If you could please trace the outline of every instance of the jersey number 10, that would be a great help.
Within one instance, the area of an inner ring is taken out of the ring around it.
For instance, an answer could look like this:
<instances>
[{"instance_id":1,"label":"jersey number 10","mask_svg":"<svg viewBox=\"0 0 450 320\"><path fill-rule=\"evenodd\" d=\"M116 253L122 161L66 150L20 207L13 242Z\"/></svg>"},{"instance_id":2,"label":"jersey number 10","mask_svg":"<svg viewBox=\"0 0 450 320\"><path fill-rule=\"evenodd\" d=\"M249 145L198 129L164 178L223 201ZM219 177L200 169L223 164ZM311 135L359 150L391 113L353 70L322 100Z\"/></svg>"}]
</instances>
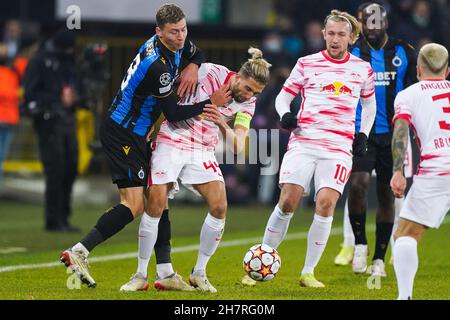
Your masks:
<instances>
[{"instance_id":1,"label":"jersey number 10","mask_svg":"<svg viewBox=\"0 0 450 320\"><path fill-rule=\"evenodd\" d=\"M345 184L349 177L351 172L345 167L339 164L336 165L336 170L335 174L334 179L339 181L340 183Z\"/></svg>"}]
</instances>

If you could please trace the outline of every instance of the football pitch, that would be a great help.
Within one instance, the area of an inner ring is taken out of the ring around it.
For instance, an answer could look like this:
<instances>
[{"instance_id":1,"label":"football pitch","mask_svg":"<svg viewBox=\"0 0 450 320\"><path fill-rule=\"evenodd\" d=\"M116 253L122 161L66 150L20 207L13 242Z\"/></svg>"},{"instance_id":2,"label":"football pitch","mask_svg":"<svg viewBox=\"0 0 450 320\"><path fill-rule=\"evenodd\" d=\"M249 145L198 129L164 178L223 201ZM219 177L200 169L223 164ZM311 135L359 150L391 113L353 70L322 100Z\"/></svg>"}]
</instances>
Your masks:
<instances>
[{"instance_id":1,"label":"football pitch","mask_svg":"<svg viewBox=\"0 0 450 320\"><path fill-rule=\"evenodd\" d=\"M349 267L336 267L333 262L342 242L342 212L338 210L333 223L333 229L324 254L315 272L317 278L325 284L325 288L303 288L298 285L299 274L304 262L306 246L306 237L313 213L311 209L300 208L291 222L287 239L278 247L282 262L280 271L274 280L258 284L254 287L246 287L239 282L243 274L242 259L249 247L261 241L265 225L272 209L268 207L229 207L227 222L221 245L210 261L207 271L209 279L219 293L179 292L167 292L157 291L151 286L147 292L122 293L118 290L136 270L137 232L139 220L129 225L120 233L95 249L90 255L91 273L98 285L94 290L79 285L58 260L59 252L77 242L94 224L105 208L87 207L75 207L72 222L84 230L78 234L45 233L42 228L43 214L41 206L8 202L0 202L0 299L57 299L84 300L95 299L192 300L214 299L227 300L281 300L334 299L348 300L363 299L395 299L397 295L395 276L392 265L387 264L387 277L378 281L365 275L354 275ZM449 216L439 230L430 230L419 245L419 269L415 280L414 299L450 299L450 253L449 247L450 221ZM172 258L175 270L186 280L196 260L199 232L206 213L206 206L173 205L170 212L173 234L172 238L173 252ZM368 238L371 251L374 243L374 216L372 212L368 218ZM155 272L155 262L153 256L149 265L149 281L153 283ZM389 261L390 249L386 257Z\"/></svg>"}]
</instances>

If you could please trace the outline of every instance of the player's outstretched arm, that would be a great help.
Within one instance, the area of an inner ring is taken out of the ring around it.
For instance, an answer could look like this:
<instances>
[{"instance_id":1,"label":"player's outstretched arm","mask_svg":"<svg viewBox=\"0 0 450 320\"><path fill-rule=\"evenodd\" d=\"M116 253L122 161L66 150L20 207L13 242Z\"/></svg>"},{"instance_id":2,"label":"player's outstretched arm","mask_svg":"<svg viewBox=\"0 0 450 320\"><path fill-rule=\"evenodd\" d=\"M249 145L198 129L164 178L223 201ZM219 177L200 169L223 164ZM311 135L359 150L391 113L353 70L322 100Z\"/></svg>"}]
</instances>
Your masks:
<instances>
[{"instance_id":1,"label":"player's outstretched arm","mask_svg":"<svg viewBox=\"0 0 450 320\"><path fill-rule=\"evenodd\" d=\"M181 106L177 105L177 97L175 91L167 96L163 97L158 97L158 102L165 117L169 122L174 122L188 119L196 116L202 114L204 109L205 105L211 103L210 99L193 105L185 105Z\"/></svg>"},{"instance_id":2,"label":"player's outstretched arm","mask_svg":"<svg viewBox=\"0 0 450 320\"><path fill-rule=\"evenodd\" d=\"M213 104L217 106L222 106L226 104L231 98L231 93L229 85L224 85L213 93L210 97L210 99L195 104L189 105L177 105L177 97L174 91L168 95L163 97L157 97L161 110L166 118L170 122L174 122L188 119L201 114L204 112L204 109L207 104Z\"/></svg>"},{"instance_id":3,"label":"player's outstretched arm","mask_svg":"<svg viewBox=\"0 0 450 320\"><path fill-rule=\"evenodd\" d=\"M170 122L185 120L201 114L203 111L204 105L208 102L202 102L197 104L180 107L177 105L178 99L177 95L173 86L173 80L167 65L160 60L158 60L150 65L146 71L145 75L135 90L135 96L144 99L150 95L151 95L157 99L157 102L166 119Z\"/></svg>"}]
</instances>

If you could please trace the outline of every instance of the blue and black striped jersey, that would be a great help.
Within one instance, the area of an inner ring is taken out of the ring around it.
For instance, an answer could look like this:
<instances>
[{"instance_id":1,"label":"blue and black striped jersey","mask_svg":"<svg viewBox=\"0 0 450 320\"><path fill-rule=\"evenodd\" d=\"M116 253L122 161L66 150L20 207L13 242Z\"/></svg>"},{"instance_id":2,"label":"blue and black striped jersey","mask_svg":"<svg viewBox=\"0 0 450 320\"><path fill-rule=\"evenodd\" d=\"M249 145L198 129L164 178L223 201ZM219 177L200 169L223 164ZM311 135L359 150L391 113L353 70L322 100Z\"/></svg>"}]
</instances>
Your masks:
<instances>
[{"instance_id":1,"label":"blue and black striped jersey","mask_svg":"<svg viewBox=\"0 0 450 320\"><path fill-rule=\"evenodd\" d=\"M372 129L371 134L384 134L392 132L391 120L394 114L394 101L397 93L416 81L416 58L414 48L405 42L394 38L389 38L386 44L382 49L376 50L370 47L366 40L362 36L352 48L352 54L370 63L375 75L375 91L377 107L376 118ZM361 121L361 103L359 103L357 108L356 119L356 131L359 132Z\"/></svg>"},{"instance_id":2,"label":"blue and black striped jersey","mask_svg":"<svg viewBox=\"0 0 450 320\"><path fill-rule=\"evenodd\" d=\"M141 46L136 56L132 62L109 109L109 117L123 128L130 130L140 136L145 136L158 118L161 113L161 108L158 103L158 99L169 96L172 92L172 85L177 76L182 56L193 62L192 58L198 51L191 41L187 41L183 49L173 52L164 46L160 41L156 34Z\"/></svg>"}]
</instances>

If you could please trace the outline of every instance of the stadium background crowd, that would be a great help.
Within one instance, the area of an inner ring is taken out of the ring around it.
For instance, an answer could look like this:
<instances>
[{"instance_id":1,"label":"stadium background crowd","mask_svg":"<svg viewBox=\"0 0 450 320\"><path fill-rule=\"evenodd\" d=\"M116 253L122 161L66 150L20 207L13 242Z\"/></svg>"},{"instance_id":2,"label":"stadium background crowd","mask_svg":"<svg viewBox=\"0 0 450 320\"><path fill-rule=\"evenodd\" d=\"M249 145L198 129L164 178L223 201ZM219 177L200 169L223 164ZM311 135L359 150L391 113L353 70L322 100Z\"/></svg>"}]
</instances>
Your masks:
<instances>
[{"instance_id":1,"label":"stadium background crowd","mask_svg":"<svg viewBox=\"0 0 450 320\"><path fill-rule=\"evenodd\" d=\"M354 14L363 1L351 0L325 0L318 2L303 0L231 1L219 0L192 1L202 5L202 17L196 22L190 22L188 16L189 36L207 53L207 60L236 70L245 59L248 45L258 46L263 50L264 56L273 66L271 70L271 81L258 99L256 112L251 125L255 129L279 129L279 119L274 106L275 98L289 73L298 58L318 51L324 47L321 19L334 7ZM19 197L14 181L21 178L42 179L36 140L32 126L22 110L22 117L7 118L5 103L10 100L8 110L16 108L18 113L21 97L20 88L21 72L16 72L18 59L29 59L43 42L65 25L65 19L58 15L58 3L77 3L77 1L49 1L39 2L23 0L14 2L7 1L0 3L0 89L0 141L11 139L10 150L7 154L6 142L0 144L0 161L6 155L4 166L6 179L2 180L0 175L0 199ZM77 114L78 137L80 150L78 172L88 181L94 181L100 176L109 179L109 173L97 140L98 120L108 108L130 60L142 40L151 36L154 29L153 12L148 12L148 22L117 22L95 19L83 20L83 8L81 5L81 29L74 31L77 35L77 67L85 74L97 66L97 71L83 78L88 79L87 88L95 88ZM406 40L418 50L422 45L434 41L450 48L450 3L446 0L407 0L389 1L373 1L383 5L388 10L390 25L388 31L389 35ZM277 176L261 176L259 165L222 165L230 203L260 203L271 204L278 199ZM280 130L280 141L272 141L270 133L257 135L259 139L269 144L278 143L280 164L290 133ZM18 85L2 90L11 82L3 70L13 70ZM292 105L293 110L301 105L297 98ZM179 199L192 201L190 194ZM183 6L186 1L172 1ZM92 64L94 51L97 65ZM96 45L97 51L86 49ZM104 49L98 52L98 45Z\"/></svg>"}]
</instances>

